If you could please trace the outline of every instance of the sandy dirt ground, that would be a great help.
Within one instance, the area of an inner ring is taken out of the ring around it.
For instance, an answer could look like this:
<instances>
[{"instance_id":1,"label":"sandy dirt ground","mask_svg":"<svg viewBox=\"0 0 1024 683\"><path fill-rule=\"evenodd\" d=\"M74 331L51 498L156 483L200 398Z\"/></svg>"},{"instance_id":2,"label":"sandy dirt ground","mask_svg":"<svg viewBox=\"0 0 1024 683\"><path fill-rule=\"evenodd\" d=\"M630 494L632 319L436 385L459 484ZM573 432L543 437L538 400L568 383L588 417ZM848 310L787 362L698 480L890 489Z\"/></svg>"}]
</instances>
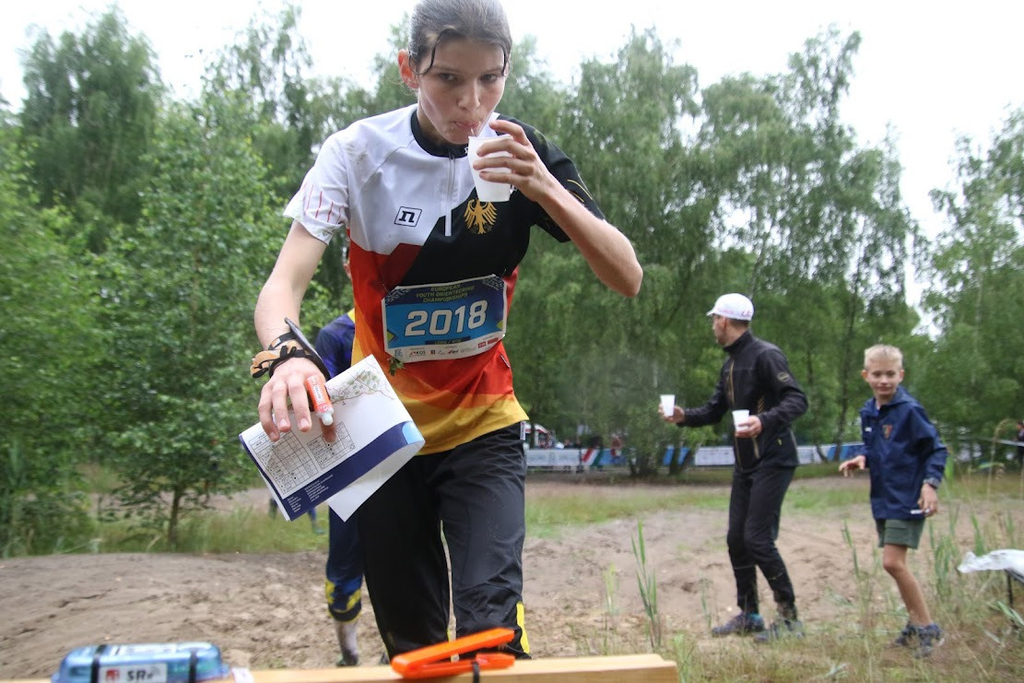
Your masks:
<instances>
[{"instance_id":1,"label":"sandy dirt ground","mask_svg":"<svg viewBox=\"0 0 1024 683\"><path fill-rule=\"evenodd\" d=\"M51 556L0 560L0 679L50 677L70 648L98 643L146 643L203 640L219 645L228 664L256 669L330 667L335 663L338 648L323 602L323 554L311 552L268 555L101 554ZM636 518L567 529L551 537L528 537L524 552L527 629L533 656L546 657L649 651L633 546L638 531ZM702 647L718 647L707 634L709 624L721 622L735 613L735 591L725 545L726 512L684 508L642 516L648 567L657 580L657 604L668 633L687 632ZM855 486L864 490L863 503L812 514L786 509L778 543L794 581L801 615L810 630L853 604L852 550L843 539L843 525L848 525L860 562L870 561L876 535L867 504L867 479L849 480L796 481L792 488ZM584 492L597 505L621 493L619 488L579 482L570 474L528 479L528 497ZM363 664L376 664L383 649L375 631L370 597L360 618L360 644ZM234 505L266 505L266 492L255 492L229 501ZM649 484L640 488L644 495L661 496L679 490ZM761 577L762 613L772 615L771 597ZM964 541L969 548L970 529L963 529ZM893 590L889 580L879 584L885 590Z\"/></svg>"}]
</instances>

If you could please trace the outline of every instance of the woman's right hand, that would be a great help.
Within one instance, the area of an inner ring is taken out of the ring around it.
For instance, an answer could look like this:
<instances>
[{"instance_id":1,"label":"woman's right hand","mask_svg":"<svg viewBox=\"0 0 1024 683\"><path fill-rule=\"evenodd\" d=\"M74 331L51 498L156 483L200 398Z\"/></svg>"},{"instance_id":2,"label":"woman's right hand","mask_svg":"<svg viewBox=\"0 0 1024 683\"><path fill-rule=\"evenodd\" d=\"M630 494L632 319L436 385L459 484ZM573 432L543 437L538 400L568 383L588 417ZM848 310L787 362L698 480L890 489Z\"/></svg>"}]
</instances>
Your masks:
<instances>
[{"instance_id":1,"label":"woman's right hand","mask_svg":"<svg viewBox=\"0 0 1024 683\"><path fill-rule=\"evenodd\" d=\"M294 357L279 364L275 369L274 374L262 387L258 408L260 422L265 432L273 442L279 441L282 433L291 431L293 427L289 419L288 409L291 404L299 431L306 432L312 427L312 416L304 383L309 376L316 375L323 377L322 373L312 361L306 358ZM322 426L325 439L329 444L335 441L335 426Z\"/></svg>"},{"instance_id":2,"label":"woman's right hand","mask_svg":"<svg viewBox=\"0 0 1024 683\"><path fill-rule=\"evenodd\" d=\"M315 238L296 220L291 227L274 268L260 292L254 314L254 323L257 335L265 346L289 330L282 324L286 317L298 321L302 300L326 247L325 243ZM274 374L262 388L258 409L261 425L270 439L275 442L280 439L281 433L291 431L293 426L288 419L288 405L290 401L295 413L294 418L301 431L308 431L312 425L308 399L303 384L308 376L322 373L313 362L303 357L293 357L277 365ZM333 426L324 428L324 435L328 442L334 442L335 431Z\"/></svg>"}]
</instances>

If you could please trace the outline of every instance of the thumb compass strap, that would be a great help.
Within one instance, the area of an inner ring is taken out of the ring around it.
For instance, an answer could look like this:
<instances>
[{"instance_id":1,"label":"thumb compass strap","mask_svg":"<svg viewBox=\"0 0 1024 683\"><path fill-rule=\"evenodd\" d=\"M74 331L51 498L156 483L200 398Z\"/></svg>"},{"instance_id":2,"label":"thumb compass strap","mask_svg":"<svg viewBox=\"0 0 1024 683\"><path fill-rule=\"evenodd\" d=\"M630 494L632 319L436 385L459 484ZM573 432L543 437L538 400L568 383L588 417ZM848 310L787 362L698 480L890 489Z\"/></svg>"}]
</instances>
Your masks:
<instances>
[{"instance_id":1,"label":"thumb compass strap","mask_svg":"<svg viewBox=\"0 0 1024 683\"><path fill-rule=\"evenodd\" d=\"M286 317L285 321L290 331L282 335L273 341L267 350L262 351L253 357L250 370L252 377L257 378L268 372L271 376L278 365L287 360L294 357L305 357L312 361L318 368L325 378L329 378L329 373L322 359L295 323Z\"/></svg>"}]
</instances>

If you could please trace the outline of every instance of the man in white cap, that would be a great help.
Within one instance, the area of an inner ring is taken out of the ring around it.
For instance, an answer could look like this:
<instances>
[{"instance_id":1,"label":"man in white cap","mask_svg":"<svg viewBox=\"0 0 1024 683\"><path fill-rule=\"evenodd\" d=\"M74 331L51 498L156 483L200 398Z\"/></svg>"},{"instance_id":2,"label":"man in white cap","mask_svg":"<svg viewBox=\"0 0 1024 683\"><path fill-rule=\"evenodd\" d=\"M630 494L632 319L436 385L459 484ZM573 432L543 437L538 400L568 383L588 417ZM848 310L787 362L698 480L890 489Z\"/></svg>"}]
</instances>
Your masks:
<instances>
[{"instance_id":1,"label":"man in white cap","mask_svg":"<svg viewBox=\"0 0 1024 683\"><path fill-rule=\"evenodd\" d=\"M726 623L711 630L714 636L755 634L755 640L764 641L787 635L802 635L802 625L798 618L793 587L776 544L782 503L798 462L796 441L790 424L808 410L806 396L790 372L786 358L778 347L752 335L749 328L754 312L752 301L742 294L730 293L719 297L709 312L716 341L727 353L714 394L703 407L685 409L677 405L665 421L695 427L719 423L728 411L748 411L748 417L735 416L733 444L735 459L730 504L727 543L736 583L739 614ZM759 613L757 578L758 567L773 591L779 618L768 629Z\"/></svg>"}]
</instances>

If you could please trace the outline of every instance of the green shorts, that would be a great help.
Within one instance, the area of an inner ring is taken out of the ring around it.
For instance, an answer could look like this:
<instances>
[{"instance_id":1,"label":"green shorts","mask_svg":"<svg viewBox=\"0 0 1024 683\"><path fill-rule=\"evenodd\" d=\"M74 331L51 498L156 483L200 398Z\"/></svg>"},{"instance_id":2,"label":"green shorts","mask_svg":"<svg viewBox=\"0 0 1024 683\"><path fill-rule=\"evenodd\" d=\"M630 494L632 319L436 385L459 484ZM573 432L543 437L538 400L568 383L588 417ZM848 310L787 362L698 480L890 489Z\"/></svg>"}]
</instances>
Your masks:
<instances>
[{"instance_id":1,"label":"green shorts","mask_svg":"<svg viewBox=\"0 0 1024 683\"><path fill-rule=\"evenodd\" d=\"M897 545L917 549L923 532L924 524L924 519L912 520L904 520L896 519L876 520L876 528L879 538L879 548L888 545Z\"/></svg>"}]
</instances>

